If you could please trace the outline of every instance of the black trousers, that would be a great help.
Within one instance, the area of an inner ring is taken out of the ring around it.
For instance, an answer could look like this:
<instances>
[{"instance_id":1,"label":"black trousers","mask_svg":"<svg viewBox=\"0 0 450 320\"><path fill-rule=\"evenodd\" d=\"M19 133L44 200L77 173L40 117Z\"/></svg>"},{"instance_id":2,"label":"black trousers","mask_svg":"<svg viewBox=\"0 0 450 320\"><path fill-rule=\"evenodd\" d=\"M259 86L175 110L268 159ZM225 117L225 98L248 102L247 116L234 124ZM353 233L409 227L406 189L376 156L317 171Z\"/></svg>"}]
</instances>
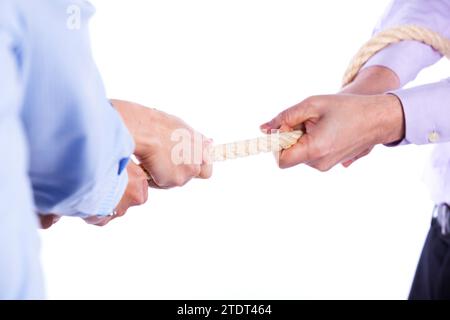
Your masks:
<instances>
[{"instance_id":1,"label":"black trousers","mask_svg":"<svg viewBox=\"0 0 450 320\"><path fill-rule=\"evenodd\" d=\"M450 299L450 234L442 235L440 226L436 219L433 219L417 268L416 272L409 296L409 300Z\"/></svg>"}]
</instances>

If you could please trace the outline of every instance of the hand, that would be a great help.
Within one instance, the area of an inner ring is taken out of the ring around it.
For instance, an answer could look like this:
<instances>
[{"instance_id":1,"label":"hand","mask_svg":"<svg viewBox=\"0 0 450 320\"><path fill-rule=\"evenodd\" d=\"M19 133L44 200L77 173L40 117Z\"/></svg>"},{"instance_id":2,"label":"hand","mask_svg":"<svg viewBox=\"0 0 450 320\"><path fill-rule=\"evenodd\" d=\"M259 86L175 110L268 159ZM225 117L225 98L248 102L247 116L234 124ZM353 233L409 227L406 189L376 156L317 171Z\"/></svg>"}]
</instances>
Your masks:
<instances>
[{"instance_id":1,"label":"hand","mask_svg":"<svg viewBox=\"0 0 450 320\"><path fill-rule=\"evenodd\" d=\"M207 150L211 141L195 131L180 119L176 117L154 109L150 109L137 104L116 100L111 101L122 117L126 125L134 138L136 145L135 155L144 167L151 175L151 186L162 188L169 188L177 186L182 186L194 177L205 178L209 178L212 173L212 166L208 158L208 154ZM173 141L182 137L178 134L182 134L184 139L184 146L181 158L179 153L180 146L180 141Z\"/></svg>"},{"instance_id":2,"label":"hand","mask_svg":"<svg viewBox=\"0 0 450 320\"><path fill-rule=\"evenodd\" d=\"M131 162L127 166L128 180L128 184L124 194L121 200L117 206L115 210L115 214L111 216L101 217L97 217L95 216L84 219L87 223L92 224L98 226L104 226L113 220L124 215L130 207L134 206L138 206L143 204L147 201L148 197L148 188L147 177L144 171L137 165Z\"/></svg>"},{"instance_id":3,"label":"hand","mask_svg":"<svg viewBox=\"0 0 450 320\"><path fill-rule=\"evenodd\" d=\"M302 127L305 132L296 145L280 153L279 164L280 168L287 168L302 163L309 165L321 171L327 171L338 163L345 162L354 158L380 143L386 144L400 140L404 135L404 123L402 106L398 98L391 94L366 96L360 95L341 95L317 96L311 97L291 108L284 111L271 121L261 126L264 131L276 129L291 130Z\"/></svg>"}]
</instances>

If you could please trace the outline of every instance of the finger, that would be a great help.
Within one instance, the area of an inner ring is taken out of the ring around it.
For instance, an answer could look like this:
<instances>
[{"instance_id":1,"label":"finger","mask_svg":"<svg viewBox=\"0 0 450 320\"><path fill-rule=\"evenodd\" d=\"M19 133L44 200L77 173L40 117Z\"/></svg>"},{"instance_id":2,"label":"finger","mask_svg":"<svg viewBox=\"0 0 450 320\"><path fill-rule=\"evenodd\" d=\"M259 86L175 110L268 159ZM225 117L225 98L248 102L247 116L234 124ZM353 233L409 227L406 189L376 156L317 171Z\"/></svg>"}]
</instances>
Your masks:
<instances>
[{"instance_id":1,"label":"finger","mask_svg":"<svg viewBox=\"0 0 450 320\"><path fill-rule=\"evenodd\" d=\"M212 175L213 167L212 162L213 164L213 159L211 151L212 150L213 140L209 139L207 140L203 140L205 141L203 147L203 156L202 163L198 177L202 179L209 179Z\"/></svg>"},{"instance_id":2,"label":"finger","mask_svg":"<svg viewBox=\"0 0 450 320\"><path fill-rule=\"evenodd\" d=\"M132 186L131 186L127 196L128 202L126 205L125 209L128 209L129 207L142 205L146 203L148 199L148 184L146 179L142 179L138 179L134 181Z\"/></svg>"},{"instance_id":3,"label":"finger","mask_svg":"<svg viewBox=\"0 0 450 320\"><path fill-rule=\"evenodd\" d=\"M153 179L153 178L150 177L147 181L148 185L150 188L159 189L168 189L165 187L161 187L157 184L155 182Z\"/></svg>"},{"instance_id":4,"label":"finger","mask_svg":"<svg viewBox=\"0 0 450 320\"><path fill-rule=\"evenodd\" d=\"M261 125L260 128L263 133L268 133L272 130L279 129L282 123L282 113L280 113L274 118L270 121Z\"/></svg>"},{"instance_id":5,"label":"finger","mask_svg":"<svg viewBox=\"0 0 450 320\"><path fill-rule=\"evenodd\" d=\"M107 225L108 223L114 219L114 216L110 216L112 217L108 217L101 220L98 223L92 224L99 227L103 227Z\"/></svg>"},{"instance_id":6,"label":"finger","mask_svg":"<svg viewBox=\"0 0 450 320\"><path fill-rule=\"evenodd\" d=\"M349 160L342 163L342 166L346 168L347 168L354 162L353 158L352 160Z\"/></svg>"},{"instance_id":7,"label":"finger","mask_svg":"<svg viewBox=\"0 0 450 320\"><path fill-rule=\"evenodd\" d=\"M347 168L356 161L361 158L367 155L371 152L371 149L366 149L365 151L361 153L357 156L349 160L342 162L342 165L346 168Z\"/></svg>"},{"instance_id":8,"label":"finger","mask_svg":"<svg viewBox=\"0 0 450 320\"><path fill-rule=\"evenodd\" d=\"M148 184L146 175L140 167L136 166L135 168L129 170L130 177L128 185L124 195L119 203L116 208L114 218L121 217L126 214L127 211L130 207L137 206L144 204L148 199Z\"/></svg>"},{"instance_id":9,"label":"finger","mask_svg":"<svg viewBox=\"0 0 450 320\"><path fill-rule=\"evenodd\" d=\"M279 129L283 124L288 126L292 128L304 122L314 115L312 113L313 110L311 102L308 99L282 112L270 121L264 124L260 127L262 131L266 132L272 130Z\"/></svg>"},{"instance_id":10,"label":"finger","mask_svg":"<svg viewBox=\"0 0 450 320\"><path fill-rule=\"evenodd\" d=\"M287 132L292 131L292 128L291 128L284 124L282 124L279 129L275 130L271 130L266 132L266 134L273 134L277 132ZM274 151L273 154L277 162L278 164L279 162L280 155L282 151L283 150L278 150L280 151Z\"/></svg>"},{"instance_id":11,"label":"finger","mask_svg":"<svg viewBox=\"0 0 450 320\"><path fill-rule=\"evenodd\" d=\"M91 225L99 226L99 227L107 225L113 218L113 216L107 216L103 217L97 216L92 216L90 217L82 219L87 223Z\"/></svg>"},{"instance_id":12,"label":"finger","mask_svg":"<svg viewBox=\"0 0 450 320\"><path fill-rule=\"evenodd\" d=\"M179 185L182 181L182 177L179 169L177 166L173 166L171 156L166 154L166 155L160 153L152 155L156 158L151 160L143 159L141 163L142 168L146 170L148 175L148 183L149 187L157 189L169 189ZM177 173L180 174L177 180ZM160 159L157 161L154 159Z\"/></svg>"},{"instance_id":13,"label":"finger","mask_svg":"<svg viewBox=\"0 0 450 320\"><path fill-rule=\"evenodd\" d=\"M283 125L282 123L278 131L281 132L287 132L292 131L292 127L290 127L286 124L283 123Z\"/></svg>"},{"instance_id":14,"label":"finger","mask_svg":"<svg viewBox=\"0 0 450 320\"><path fill-rule=\"evenodd\" d=\"M295 145L288 149L282 150L279 154L278 164L280 168L288 168L297 165L301 163L305 163L313 160L310 155L310 143L308 135L303 135Z\"/></svg>"},{"instance_id":15,"label":"finger","mask_svg":"<svg viewBox=\"0 0 450 320\"><path fill-rule=\"evenodd\" d=\"M141 188L143 195L144 203L148 201L148 181L149 180L145 179L141 181L141 187L142 189Z\"/></svg>"},{"instance_id":16,"label":"finger","mask_svg":"<svg viewBox=\"0 0 450 320\"><path fill-rule=\"evenodd\" d=\"M50 215L39 215L40 224L42 229L48 229L60 219L60 217L52 214L48 214Z\"/></svg>"},{"instance_id":17,"label":"finger","mask_svg":"<svg viewBox=\"0 0 450 320\"><path fill-rule=\"evenodd\" d=\"M139 187L141 194L143 194L143 199L147 200L148 198L148 189L149 185L148 182L151 177L150 173L141 165L139 165L133 164L134 168L133 173L135 176L136 182L138 187Z\"/></svg>"},{"instance_id":18,"label":"finger","mask_svg":"<svg viewBox=\"0 0 450 320\"><path fill-rule=\"evenodd\" d=\"M145 168L143 164L142 163L139 165L141 169L142 169L145 174L148 187L156 189L166 189L162 187L161 187L157 184L152 176L149 171Z\"/></svg>"},{"instance_id":19,"label":"finger","mask_svg":"<svg viewBox=\"0 0 450 320\"><path fill-rule=\"evenodd\" d=\"M212 176L213 166L210 164L204 164L201 166L201 170L200 173L198 177L202 179L208 179Z\"/></svg>"}]
</instances>

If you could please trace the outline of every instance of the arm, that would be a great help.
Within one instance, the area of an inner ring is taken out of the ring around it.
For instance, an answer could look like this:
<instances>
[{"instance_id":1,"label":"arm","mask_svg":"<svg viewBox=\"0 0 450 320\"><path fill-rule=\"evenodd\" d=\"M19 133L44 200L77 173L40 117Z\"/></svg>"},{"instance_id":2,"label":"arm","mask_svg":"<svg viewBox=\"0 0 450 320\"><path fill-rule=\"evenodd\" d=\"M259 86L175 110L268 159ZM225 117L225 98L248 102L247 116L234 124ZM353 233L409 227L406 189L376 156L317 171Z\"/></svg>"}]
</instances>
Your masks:
<instances>
[{"instance_id":1,"label":"arm","mask_svg":"<svg viewBox=\"0 0 450 320\"><path fill-rule=\"evenodd\" d=\"M33 211L33 201L27 172L28 162L28 149L20 117L23 95L23 75L20 71L17 50L22 47L22 36L15 19L15 11L10 3L3 0L0 4L0 142L1 157L0 174L0 199L2 206L0 213L0 299L44 299L43 281L39 263L39 242L36 217Z\"/></svg>"},{"instance_id":2,"label":"arm","mask_svg":"<svg viewBox=\"0 0 450 320\"><path fill-rule=\"evenodd\" d=\"M421 143L443 141L448 141L450 137L443 120L450 116L445 104L450 98L448 82L440 83L408 90L400 90L388 95L380 94L403 85L412 80L421 69L440 60L440 55L427 46L413 41L409 41L388 47L370 60L356 78L355 82L343 89L343 93L372 94L374 96L348 95L337 95L312 97L281 113L271 121L262 126L264 130L281 128L288 129L303 125L306 132L297 145L280 155L280 167L288 167L300 163L306 163L321 170L327 170L339 162L349 165L354 160L369 152L374 145L381 143L385 144L396 142L406 136L405 142ZM393 2L390 10L382 20L379 29L407 23L424 25L448 36L449 27L446 15L449 11L448 1L406 1L398 0ZM428 110L424 110L425 101L435 101L427 104ZM373 83L385 81L384 84ZM438 133L437 128L444 134Z\"/></svg>"},{"instance_id":3,"label":"arm","mask_svg":"<svg viewBox=\"0 0 450 320\"><path fill-rule=\"evenodd\" d=\"M396 73L390 69L386 67L382 66L370 66L360 71L352 83L343 88L340 93L345 94L355 94L368 95L379 94L390 91L398 89L400 86L400 81Z\"/></svg>"},{"instance_id":4,"label":"arm","mask_svg":"<svg viewBox=\"0 0 450 320\"><path fill-rule=\"evenodd\" d=\"M128 195L131 181L135 181L139 190L147 186L145 176L141 169L128 161L133 152L152 174L159 187L170 187L183 184L196 175L207 176L202 170L202 164L189 164L172 165L170 154L171 134L173 130L181 128L192 130L180 120L160 112L127 102L115 103L115 109L107 97L98 71L91 55L87 23L94 10L88 2L79 3L82 19L79 29L66 28L66 8L72 2L66 1L48 1L45 6L52 6L51 10L40 11L43 5L31 3L23 7L30 33L29 38L37 38L25 56L31 68L26 81L29 88L26 94L23 118L30 143L30 175L38 211L47 214L54 213L85 218L93 216L108 216L115 209L119 215L131 204L138 202ZM52 15L44 19L33 19L43 15ZM142 191L143 196L137 199L146 198L146 192ZM138 174L133 178L129 173Z\"/></svg>"},{"instance_id":5,"label":"arm","mask_svg":"<svg viewBox=\"0 0 450 320\"><path fill-rule=\"evenodd\" d=\"M353 82L343 89L342 93L371 94L379 94L384 92L398 89L414 79L421 70L435 63L441 59L442 55L429 46L416 41L402 41L402 42L390 45L369 59ZM450 12L450 2L442 0L427 1L425 0L393 0L387 10L378 23L373 32L374 35L386 29L402 25L411 24L427 27L449 38L450 38L450 26L448 19Z\"/></svg>"},{"instance_id":6,"label":"arm","mask_svg":"<svg viewBox=\"0 0 450 320\"><path fill-rule=\"evenodd\" d=\"M397 26L409 24L417 25L425 27L435 31L450 39L450 25L448 21L450 14L450 2L443 0L393 0L387 11L380 20L374 31L374 34L386 29ZM373 56L365 65L362 69L363 70L372 66L381 66L390 69L396 74L399 79L401 87L413 80L421 70L435 63L441 59L442 55L429 46L416 41L402 41L402 42L390 45Z\"/></svg>"},{"instance_id":7,"label":"arm","mask_svg":"<svg viewBox=\"0 0 450 320\"><path fill-rule=\"evenodd\" d=\"M34 196L36 211L46 215L53 213L60 215L85 217L98 216L108 216L122 203L127 200L126 195L139 176L127 177L134 165L129 163L129 157L134 150L134 141L123 122L106 97L101 80L91 54L87 24L93 9L87 2L80 2L81 15L83 19L79 29L73 30L66 27L66 10L71 1L47 1L43 4L21 2L17 4L21 14L27 25L26 39L38 39L38 41L28 41L26 49L21 52L22 64L28 66L23 82L27 89L24 93L22 117L30 151L29 174Z\"/></svg>"},{"instance_id":8,"label":"arm","mask_svg":"<svg viewBox=\"0 0 450 320\"><path fill-rule=\"evenodd\" d=\"M375 144L392 144L402 140L418 144L442 142L450 141L450 127L447 122L450 117L450 110L447 105L450 100L450 80L409 89L395 91L390 94L382 94L366 95L348 94L359 90L365 94L373 89L372 84L366 78L377 78L375 66L362 71L353 85L344 89L345 94L311 97L291 108L284 111L268 123L261 127L265 130L282 128L291 129L303 125L306 133L295 146L282 152L280 156L280 167L286 168L303 162L322 171L328 170L336 164L340 162L347 166L356 159L366 154ZM383 82L391 86L398 84L388 71L383 77L394 80ZM378 90L392 89L384 87Z\"/></svg>"},{"instance_id":9,"label":"arm","mask_svg":"<svg viewBox=\"0 0 450 320\"><path fill-rule=\"evenodd\" d=\"M382 91L369 90L374 94L390 91L397 96L402 105L405 119L405 136L401 144L413 143L418 144L432 143L450 140L450 135L443 120L448 112L445 103L450 97L448 93L448 80L413 89L401 90L395 86ZM399 87L403 86L414 79L420 70L435 63L441 58L440 54L427 45L413 41L405 41L390 46L378 53L368 61L358 76L355 82L366 82L366 86L371 86L370 82L379 80L373 78L366 81L364 75L373 69L382 67L394 74L398 77ZM374 33L390 27L405 24L414 24L424 26L440 33L450 39L450 24L448 20L450 16L450 2L439 0L434 1L414 0L395 0L381 20ZM356 85L350 84L344 91L353 90ZM380 81L385 81L388 76L384 76ZM357 88L356 93L365 93Z\"/></svg>"},{"instance_id":10,"label":"arm","mask_svg":"<svg viewBox=\"0 0 450 320\"><path fill-rule=\"evenodd\" d=\"M370 95L379 94L399 88L400 84L399 76L389 68L383 66L373 65L365 68L360 71L352 83L343 88L340 93L345 94L351 94ZM344 167L348 167L357 160L371 153L372 147L369 147L360 153L349 159L348 159L341 163Z\"/></svg>"}]
</instances>

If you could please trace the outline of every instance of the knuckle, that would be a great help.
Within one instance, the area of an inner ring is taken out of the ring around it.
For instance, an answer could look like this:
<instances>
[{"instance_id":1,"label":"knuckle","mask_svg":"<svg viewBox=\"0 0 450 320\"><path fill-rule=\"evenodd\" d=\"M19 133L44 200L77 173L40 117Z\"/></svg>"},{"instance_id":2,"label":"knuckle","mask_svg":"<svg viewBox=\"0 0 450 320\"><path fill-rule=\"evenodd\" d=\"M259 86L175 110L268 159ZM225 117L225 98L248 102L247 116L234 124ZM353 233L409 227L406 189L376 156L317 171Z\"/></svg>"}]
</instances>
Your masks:
<instances>
[{"instance_id":1,"label":"knuckle","mask_svg":"<svg viewBox=\"0 0 450 320\"><path fill-rule=\"evenodd\" d=\"M148 194L147 194L143 192L141 192L139 198L137 202L137 205L142 205L146 203L148 199Z\"/></svg>"},{"instance_id":2,"label":"knuckle","mask_svg":"<svg viewBox=\"0 0 450 320\"><path fill-rule=\"evenodd\" d=\"M285 164L280 162L279 164L278 162L278 164L279 169L283 169L282 170L289 168L290 167Z\"/></svg>"},{"instance_id":3,"label":"knuckle","mask_svg":"<svg viewBox=\"0 0 450 320\"><path fill-rule=\"evenodd\" d=\"M192 177L196 177L200 175L201 171L201 167L198 165L192 165L192 167L191 165L189 169L188 172L189 170L189 175Z\"/></svg>"},{"instance_id":4,"label":"knuckle","mask_svg":"<svg viewBox=\"0 0 450 320\"><path fill-rule=\"evenodd\" d=\"M184 175L178 174L173 178L172 185L177 187L181 187L185 185L186 184L188 180L186 179Z\"/></svg>"},{"instance_id":5,"label":"knuckle","mask_svg":"<svg viewBox=\"0 0 450 320\"><path fill-rule=\"evenodd\" d=\"M313 106L318 106L323 101L325 96L321 95L314 95L305 99L305 104L312 107Z\"/></svg>"},{"instance_id":6,"label":"knuckle","mask_svg":"<svg viewBox=\"0 0 450 320\"><path fill-rule=\"evenodd\" d=\"M206 168L208 169L202 170L201 177L201 178L206 179L207 179L211 178L212 174L212 169L210 168Z\"/></svg>"},{"instance_id":7,"label":"knuckle","mask_svg":"<svg viewBox=\"0 0 450 320\"><path fill-rule=\"evenodd\" d=\"M122 208L124 209L117 210L116 215L116 217L121 217L125 215L127 211L128 208Z\"/></svg>"},{"instance_id":8,"label":"knuckle","mask_svg":"<svg viewBox=\"0 0 450 320\"><path fill-rule=\"evenodd\" d=\"M331 168L331 166L329 164L325 163L319 163L314 167L321 172L326 172L330 170Z\"/></svg>"},{"instance_id":9,"label":"knuckle","mask_svg":"<svg viewBox=\"0 0 450 320\"><path fill-rule=\"evenodd\" d=\"M140 205L146 202L141 192L136 192L132 194L130 201L133 206Z\"/></svg>"},{"instance_id":10,"label":"knuckle","mask_svg":"<svg viewBox=\"0 0 450 320\"><path fill-rule=\"evenodd\" d=\"M146 200L147 200L146 196L142 193L140 193L139 197L137 199L137 205L140 205L145 204Z\"/></svg>"},{"instance_id":11,"label":"knuckle","mask_svg":"<svg viewBox=\"0 0 450 320\"><path fill-rule=\"evenodd\" d=\"M302 103L306 106L310 106L314 105L317 99L317 96L310 96L305 99L304 99Z\"/></svg>"},{"instance_id":12,"label":"knuckle","mask_svg":"<svg viewBox=\"0 0 450 320\"><path fill-rule=\"evenodd\" d=\"M278 162L277 160L277 164L280 169L286 169L292 166L288 164L288 162L281 159Z\"/></svg>"},{"instance_id":13,"label":"knuckle","mask_svg":"<svg viewBox=\"0 0 450 320\"><path fill-rule=\"evenodd\" d=\"M291 123L293 116L293 112L294 112L292 108L290 108L284 111L280 114L281 123Z\"/></svg>"},{"instance_id":14,"label":"knuckle","mask_svg":"<svg viewBox=\"0 0 450 320\"><path fill-rule=\"evenodd\" d=\"M308 151L308 157L311 159L316 159L322 157L324 152L323 151L321 147L316 143L313 144L312 143Z\"/></svg>"},{"instance_id":15,"label":"knuckle","mask_svg":"<svg viewBox=\"0 0 450 320\"><path fill-rule=\"evenodd\" d=\"M311 156L316 159L321 158L327 155L331 152L331 148L330 147L326 142L322 141L319 140L312 144L310 149L311 153Z\"/></svg>"}]
</instances>

